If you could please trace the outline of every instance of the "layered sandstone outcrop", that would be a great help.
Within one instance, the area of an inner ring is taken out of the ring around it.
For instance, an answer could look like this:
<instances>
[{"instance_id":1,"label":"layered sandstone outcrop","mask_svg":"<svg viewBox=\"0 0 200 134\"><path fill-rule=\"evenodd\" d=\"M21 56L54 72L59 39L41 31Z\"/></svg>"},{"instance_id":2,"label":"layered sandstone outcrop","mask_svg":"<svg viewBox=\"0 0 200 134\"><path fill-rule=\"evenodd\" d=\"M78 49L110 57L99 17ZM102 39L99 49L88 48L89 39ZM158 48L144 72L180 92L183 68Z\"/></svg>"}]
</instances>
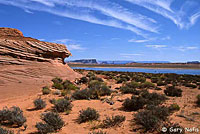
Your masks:
<instances>
[{"instance_id":1,"label":"layered sandstone outcrop","mask_svg":"<svg viewBox=\"0 0 200 134\"><path fill-rule=\"evenodd\" d=\"M0 98L5 96L5 94L12 95L8 92L15 92L20 94L24 93L28 93L33 91L33 93L39 90L43 86L49 84L51 79L54 77L60 77L64 79L74 80L76 78L80 76L80 75L73 71L68 65L64 64L64 58L69 57L71 54L67 49L65 45L40 41L29 37L24 37L21 31L16 29L8 28L0 28Z\"/></svg>"}]
</instances>

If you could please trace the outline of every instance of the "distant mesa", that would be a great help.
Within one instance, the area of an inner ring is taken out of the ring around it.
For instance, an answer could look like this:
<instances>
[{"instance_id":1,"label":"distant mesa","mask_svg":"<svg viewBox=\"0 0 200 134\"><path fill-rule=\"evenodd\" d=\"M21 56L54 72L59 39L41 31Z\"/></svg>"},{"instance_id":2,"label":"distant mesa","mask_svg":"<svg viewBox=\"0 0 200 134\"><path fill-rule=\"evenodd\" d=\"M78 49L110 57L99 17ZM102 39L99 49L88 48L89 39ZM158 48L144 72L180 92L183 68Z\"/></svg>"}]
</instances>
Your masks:
<instances>
[{"instance_id":1,"label":"distant mesa","mask_svg":"<svg viewBox=\"0 0 200 134\"><path fill-rule=\"evenodd\" d=\"M188 61L187 64L200 64L200 62L198 61Z\"/></svg>"},{"instance_id":2,"label":"distant mesa","mask_svg":"<svg viewBox=\"0 0 200 134\"><path fill-rule=\"evenodd\" d=\"M70 56L71 54L67 49L65 45L59 44L40 41L29 37L24 37L22 32L16 29L10 28L0 28L0 89L13 90L24 90L22 89L31 90L36 90L42 86L44 86L49 83L52 78L56 77L60 77L66 79L73 80L80 75L72 70L69 66L64 63L64 59ZM0 98L2 97L0 94Z\"/></svg>"},{"instance_id":3,"label":"distant mesa","mask_svg":"<svg viewBox=\"0 0 200 134\"><path fill-rule=\"evenodd\" d=\"M79 60L73 60L68 62L73 63L77 63L90 64L97 64L98 63L96 59L81 59Z\"/></svg>"}]
</instances>

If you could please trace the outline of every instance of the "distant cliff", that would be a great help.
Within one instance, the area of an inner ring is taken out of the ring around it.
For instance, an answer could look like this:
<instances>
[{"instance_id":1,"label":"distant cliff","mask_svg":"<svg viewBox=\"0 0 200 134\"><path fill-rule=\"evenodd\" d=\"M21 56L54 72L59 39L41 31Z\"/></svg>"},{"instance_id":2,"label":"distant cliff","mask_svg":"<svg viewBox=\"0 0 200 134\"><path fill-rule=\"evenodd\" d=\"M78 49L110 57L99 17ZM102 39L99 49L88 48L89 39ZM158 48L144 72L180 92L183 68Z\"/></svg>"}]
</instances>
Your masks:
<instances>
[{"instance_id":1,"label":"distant cliff","mask_svg":"<svg viewBox=\"0 0 200 134\"><path fill-rule=\"evenodd\" d=\"M78 63L91 64L97 64L97 60L95 59L81 59L79 60L68 61L74 63Z\"/></svg>"},{"instance_id":2,"label":"distant cliff","mask_svg":"<svg viewBox=\"0 0 200 134\"><path fill-rule=\"evenodd\" d=\"M5 90L18 90L18 92L23 89L30 90L35 90L49 83L51 79L57 76L66 79L73 80L80 75L72 70L69 66L64 63L64 58L69 57L71 54L67 49L65 45L59 44L40 41L29 37L24 37L21 31L16 29L8 28L0 28L0 90L4 89Z\"/></svg>"}]
</instances>

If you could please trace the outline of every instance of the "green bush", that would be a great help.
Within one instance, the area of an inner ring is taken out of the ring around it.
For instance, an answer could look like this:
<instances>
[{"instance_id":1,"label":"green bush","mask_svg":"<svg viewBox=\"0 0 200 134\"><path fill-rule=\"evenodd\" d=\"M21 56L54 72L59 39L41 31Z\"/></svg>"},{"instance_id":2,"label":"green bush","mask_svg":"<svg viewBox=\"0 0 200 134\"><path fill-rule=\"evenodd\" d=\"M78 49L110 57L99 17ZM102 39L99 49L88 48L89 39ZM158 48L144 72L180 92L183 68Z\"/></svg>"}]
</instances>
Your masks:
<instances>
[{"instance_id":1,"label":"green bush","mask_svg":"<svg viewBox=\"0 0 200 134\"><path fill-rule=\"evenodd\" d=\"M88 87L90 88L99 89L106 84L97 80L92 80L91 82L90 80Z\"/></svg>"},{"instance_id":2,"label":"green bush","mask_svg":"<svg viewBox=\"0 0 200 134\"><path fill-rule=\"evenodd\" d=\"M50 91L49 87L45 86L46 87L43 87L42 91L43 95L45 95L50 94L51 90Z\"/></svg>"},{"instance_id":3,"label":"green bush","mask_svg":"<svg viewBox=\"0 0 200 134\"><path fill-rule=\"evenodd\" d=\"M39 133L44 134L55 132L56 132L61 129L64 125L64 122L60 116L56 113L50 112L45 113L41 114L41 118L44 122L45 123L41 122L37 123L35 126L38 130Z\"/></svg>"},{"instance_id":4,"label":"green bush","mask_svg":"<svg viewBox=\"0 0 200 134\"><path fill-rule=\"evenodd\" d=\"M161 90L163 89L159 87L155 87L155 90Z\"/></svg>"},{"instance_id":5,"label":"green bush","mask_svg":"<svg viewBox=\"0 0 200 134\"><path fill-rule=\"evenodd\" d=\"M152 114L154 114L158 119L159 117L159 119L164 121L168 119L167 118L170 114L170 109L168 107L162 106L148 105L146 108L147 111L152 112Z\"/></svg>"},{"instance_id":6,"label":"green bush","mask_svg":"<svg viewBox=\"0 0 200 134\"><path fill-rule=\"evenodd\" d=\"M132 79L137 82L139 82L144 83L146 80L146 78L142 76L134 76Z\"/></svg>"},{"instance_id":7,"label":"green bush","mask_svg":"<svg viewBox=\"0 0 200 134\"><path fill-rule=\"evenodd\" d=\"M137 124L141 125L146 131L154 131L161 123L161 122L166 120L170 113L169 114L169 110L168 108L163 106L159 106L149 105L146 110L141 111L137 113L134 119L135 120Z\"/></svg>"},{"instance_id":8,"label":"green bush","mask_svg":"<svg viewBox=\"0 0 200 134\"><path fill-rule=\"evenodd\" d=\"M34 101L35 109L42 109L46 107L46 102L40 98L35 100Z\"/></svg>"},{"instance_id":9,"label":"green bush","mask_svg":"<svg viewBox=\"0 0 200 134\"><path fill-rule=\"evenodd\" d=\"M158 81L157 84L157 86L165 86L166 84L162 81Z\"/></svg>"},{"instance_id":10,"label":"green bush","mask_svg":"<svg viewBox=\"0 0 200 134\"><path fill-rule=\"evenodd\" d=\"M91 92L90 94L89 89L82 89L84 90L79 90L75 92L72 94L72 98L76 99L77 100L82 100L86 99L86 100L90 99L91 95Z\"/></svg>"},{"instance_id":11,"label":"green bush","mask_svg":"<svg viewBox=\"0 0 200 134\"><path fill-rule=\"evenodd\" d=\"M7 123L5 124L11 124L9 125L20 127L26 122L26 118L24 117L23 112L19 107L14 106L9 109L7 107L2 109L1 111L0 109L0 124L3 124Z\"/></svg>"},{"instance_id":12,"label":"green bush","mask_svg":"<svg viewBox=\"0 0 200 134\"><path fill-rule=\"evenodd\" d=\"M191 84L192 83L188 83L184 85L187 87L194 88L197 88L197 85Z\"/></svg>"},{"instance_id":13,"label":"green bush","mask_svg":"<svg viewBox=\"0 0 200 134\"><path fill-rule=\"evenodd\" d=\"M72 109L72 105L70 101L66 99L62 98L64 99L58 99L54 104L54 109L58 112L63 112L70 111Z\"/></svg>"},{"instance_id":14,"label":"green bush","mask_svg":"<svg viewBox=\"0 0 200 134\"><path fill-rule=\"evenodd\" d=\"M62 84L64 89L67 90L75 90L80 89L76 86L71 82L69 80L65 80Z\"/></svg>"},{"instance_id":15,"label":"green bush","mask_svg":"<svg viewBox=\"0 0 200 134\"><path fill-rule=\"evenodd\" d=\"M139 96L140 97L132 96L130 100L130 98L125 99L125 100L122 105L124 110L129 111L136 111L143 108L146 103L146 101L143 97Z\"/></svg>"},{"instance_id":16,"label":"green bush","mask_svg":"<svg viewBox=\"0 0 200 134\"><path fill-rule=\"evenodd\" d=\"M147 81L141 84L141 88L154 88L156 86L152 83Z\"/></svg>"},{"instance_id":17,"label":"green bush","mask_svg":"<svg viewBox=\"0 0 200 134\"><path fill-rule=\"evenodd\" d=\"M84 84L88 83L88 81L89 81L87 77L83 77L79 79L78 82L80 85L81 83Z\"/></svg>"},{"instance_id":18,"label":"green bush","mask_svg":"<svg viewBox=\"0 0 200 134\"><path fill-rule=\"evenodd\" d=\"M170 86L165 89L167 90L164 90L164 93L168 96L176 97L174 96L178 97L181 97L182 95L182 90L177 88L173 86Z\"/></svg>"},{"instance_id":19,"label":"green bush","mask_svg":"<svg viewBox=\"0 0 200 134\"><path fill-rule=\"evenodd\" d=\"M142 111L137 113L134 120L135 120L136 123L142 126L145 130L146 131L152 130L151 131L155 130L158 126L160 122L159 118L154 115L153 113L146 110L147 111Z\"/></svg>"},{"instance_id":20,"label":"green bush","mask_svg":"<svg viewBox=\"0 0 200 134\"><path fill-rule=\"evenodd\" d=\"M151 82L153 83L157 83L159 80L159 78L157 77L151 77Z\"/></svg>"},{"instance_id":21,"label":"green bush","mask_svg":"<svg viewBox=\"0 0 200 134\"><path fill-rule=\"evenodd\" d=\"M117 78L117 82L115 83L119 84L125 82L127 82L127 79L125 78Z\"/></svg>"},{"instance_id":22,"label":"green bush","mask_svg":"<svg viewBox=\"0 0 200 134\"><path fill-rule=\"evenodd\" d=\"M77 118L78 123L83 123L89 121L97 120L98 119L100 115L99 114L95 109L91 108L88 107L86 110L81 110L79 115L78 120Z\"/></svg>"},{"instance_id":23,"label":"green bush","mask_svg":"<svg viewBox=\"0 0 200 134\"><path fill-rule=\"evenodd\" d=\"M103 84L99 84L95 85L97 84L93 84L97 82L95 81L96 82L92 83L92 87L91 85L89 89L87 88L88 89L79 90L75 92L72 94L72 98L79 100L88 99L99 99L100 96L110 95L112 92L110 88Z\"/></svg>"},{"instance_id":24,"label":"green bush","mask_svg":"<svg viewBox=\"0 0 200 134\"><path fill-rule=\"evenodd\" d=\"M53 78L52 81L54 83L62 83L63 81L61 78L57 77L55 78Z\"/></svg>"},{"instance_id":25,"label":"green bush","mask_svg":"<svg viewBox=\"0 0 200 134\"><path fill-rule=\"evenodd\" d=\"M130 94L139 95L140 91L135 89L136 88L131 88L127 86L122 86L120 89L120 91L124 94Z\"/></svg>"},{"instance_id":26,"label":"green bush","mask_svg":"<svg viewBox=\"0 0 200 134\"><path fill-rule=\"evenodd\" d=\"M157 105L163 102L167 99L165 95L163 95L153 92L154 93L150 93L146 90L142 90L140 96L144 98L145 99L146 99L147 104L150 104Z\"/></svg>"},{"instance_id":27,"label":"green bush","mask_svg":"<svg viewBox=\"0 0 200 134\"><path fill-rule=\"evenodd\" d=\"M11 131L0 127L0 134L14 134L14 131Z\"/></svg>"},{"instance_id":28,"label":"green bush","mask_svg":"<svg viewBox=\"0 0 200 134\"><path fill-rule=\"evenodd\" d=\"M180 109L179 105L175 103L173 104L171 104L169 108L170 111L179 111Z\"/></svg>"},{"instance_id":29,"label":"green bush","mask_svg":"<svg viewBox=\"0 0 200 134\"><path fill-rule=\"evenodd\" d=\"M63 90L64 88L63 84L61 83L53 83L52 87L56 89Z\"/></svg>"},{"instance_id":30,"label":"green bush","mask_svg":"<svg viewBox=\"0 0 200 134\"><path fill-rule=\"evenodd\" d=\"M197 101L196 102L199 107L200 107L200 94L198 95L197 96Z\"/></svg>"},{"instance_id":31,"label":"green bush","mask_svg":"<svg viewBox=\"0 0 200 134\"><path fill-rule=\"evenodd\" d=\"M112 118L108 117L106 117L105 121L104 119L102 124L101 127L104 128L108 128L116 126L118 126L123 122L124 122L126 118L124 117L126 116L115 115L117 116L112 116Z\"/></svg>"}]
</instances>

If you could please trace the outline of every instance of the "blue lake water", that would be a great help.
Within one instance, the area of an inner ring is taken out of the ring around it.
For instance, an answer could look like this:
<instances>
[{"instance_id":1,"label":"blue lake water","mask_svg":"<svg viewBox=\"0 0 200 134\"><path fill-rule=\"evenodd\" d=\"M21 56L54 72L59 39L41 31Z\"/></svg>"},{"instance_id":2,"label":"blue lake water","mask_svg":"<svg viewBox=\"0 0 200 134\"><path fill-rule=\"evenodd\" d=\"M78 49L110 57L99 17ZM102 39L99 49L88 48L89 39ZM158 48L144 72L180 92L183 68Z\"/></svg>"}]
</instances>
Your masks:
<instances>
[{"instance_id":1,"label":"blue lake water","mask_svg":"<svg viewBox=\"0 0 200 134\"><path fill-rule=\"evenodd\" d=\"M200 75L200 69L163 69L153 68L155 69L151 68L115 68L111 67L107 68L101 67L96 68L94 67L72 67L72 69L82 69L89 70L104 71L112 71L127 72L137 72L152 73L169 73L184 74L199 75Z\"/></svg>"}]
</instances>

